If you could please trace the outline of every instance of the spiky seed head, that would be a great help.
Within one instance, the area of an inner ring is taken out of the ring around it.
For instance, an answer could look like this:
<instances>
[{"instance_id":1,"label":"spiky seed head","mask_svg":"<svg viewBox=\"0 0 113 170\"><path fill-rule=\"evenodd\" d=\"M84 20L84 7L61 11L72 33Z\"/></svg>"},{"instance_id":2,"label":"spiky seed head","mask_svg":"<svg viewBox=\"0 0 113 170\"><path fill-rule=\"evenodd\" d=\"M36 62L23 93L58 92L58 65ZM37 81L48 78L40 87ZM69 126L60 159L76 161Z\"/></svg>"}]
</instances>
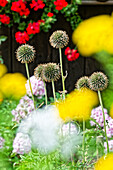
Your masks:
<instances>
[{"instance_id":1,"label":"spiky seed head","mask_svg":"<svg viewBox=\"0 0 113 170\"><path fill-rule=\"evenodd\" d=\"M57 81L60 77L60 69L59 65L58 65L55 63L50 63L46 64L46 65L43 70L42 75L43 75L43 79L47 82Z\"/></svg>"},{"instance_id":2,"label":"spiky seed head","mask_svg":"<svg viewBox=\"0 0 113 170\"><path fill-rule=\"evenodd\" d=\"M50 37L50 41L49 39L51 46L53 46L55 48L62 48L68 44L69 40L69 38L65 31L59 30L58 30L54 32L53 33Z\"/></svg>"},{"instance_id":3,"label":"spiky seed head","mask_svg":"<svg viewBox=\"0 0 113 170\"><path fill-rule=\"evenodd\" d=\"M89 88L90 84L89 82L89 78L87 76L83 76L85 77L81 77L76 83L75 86L78 90L79 89L83 87Z\"/></svg>"},{"instance_id":4,"label":"spiky seed head","mask_svg":"<svg viewBox=\"0 0 113 170\"><path fill-rule=\"evenodd\" d=\"M18 61L21 61L21 63L29 63L33 61L35 57L35 51L33 46L27 44L23 44L25 45L21 45L17 50L16 53L16 57Z\"/></svg>"},{"instance_id":5,"label":"spiky seed head","mask_svg":"<svg viewBox=\"0 0 113 170\"><path fill-rule=\"evenodd\" d=\"M90 84L90 88L95 91L99 91L97 90L101 91L107 88L108 84L108 79L106 75L104 73L100 72L94 72L89 78Z\"/></svg>"},{"instance_id":6,"label":"spiky seed head","mask_svg":"<svg viewBox=\"0 0 113 170\"><path fill-rule=\"evenodd\" d=\"M34 70L34 75L37 79L41 78L39 79L43 80L42 72L46 64L39 64Z\"/></svg>"}]
</instances>

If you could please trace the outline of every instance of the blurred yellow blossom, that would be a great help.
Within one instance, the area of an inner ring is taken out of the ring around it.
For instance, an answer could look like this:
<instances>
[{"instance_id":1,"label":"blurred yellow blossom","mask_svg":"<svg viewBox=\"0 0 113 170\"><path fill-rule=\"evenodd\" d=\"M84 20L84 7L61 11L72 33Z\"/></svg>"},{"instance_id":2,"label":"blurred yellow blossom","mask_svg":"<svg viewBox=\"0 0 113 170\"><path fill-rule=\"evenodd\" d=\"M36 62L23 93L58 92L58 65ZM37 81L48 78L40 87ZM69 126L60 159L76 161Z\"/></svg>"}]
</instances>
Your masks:
<instances>
[{"instance_id":1,"label":"blurred yellow blossom","mask_svg":"<svg viewBox=\"0 0 113 170\"><path fill-rule=\"evenodd\" d=\"M73 42L77 45L79 52L84 56L89 56L95 53L99 52L103 50L108 52L112 54L113 54L113 16L105 15L99 15L101 16L96 16L83 21L84 22L81 22L77 28L73 33L72 38Z\"/></svg>"},{"instance_id":2,"label":"blurred yellow blossom","mask_svg":"<svg viewBox=\"0 0 113 170\"><path fill-rule=\"evenodd\" d=\"M113 102L112 105L110 107L110 113L109 113L112 119L113 119Z\"/></svg>"},{"instance_id":3,"label":"blurred yellow blossom","mask_svg":"<svg viewBox=\"0 0 113 170\"><path fill-rule=\"evenodd\" d=\"M26 94L26 90L25 85L27 80L24 76L23 74L19 73L9 73L5 74L1 79L0 77L0 89L3 94L4 98L8 98L19 99Z\"/></svg>"},{"instance_id":4,"label":"blurred yellow blossom","mask_svg":"<svg viewBox=\"0 0 113 170\"><path fill-rule=\"evenodd\" d=\"M87 88L83 88L75 90L68 95L65 101L59 102L61 103L56 104L57 108L58 108L60 117L65 121L68 121L73 119L81 121L84 119L85 120L89 119L91 114L91 111L93 107L98 105L99 104L98 97L97 93Z\"/></svg>"},{"instance_id":5,"label":"blurred yellow blossom","mask_svg":"<svg viewBox=\"0 0 113 170\"><path fill-rule=\"evenodd\" d=\"M3 99L3 95L0 90L0 105L2 103Z\"/></svg>"},{"instance_id":6,"label":"blurred yellow blossom","mask_svg":"<svg viewBox=\"0 0 113 170\"><path fill-rule=\"evenodd\" d=\"M113 170L113 153L108 153L110 154L105 155L98 160L95 165L95 170Z\"/></svg>"},{"instance_id":7,"label":"blurred yellow blossom","mask_svg":"<svg viewBox=\"0 0 113 170\"><path fill-rule=\"evenodd\" d=\"M2 77L6 72L7 74L8 69L7 71L7 68L5 64L1 64L0 62L0 77Z\"/></svg>"}]
</instances>

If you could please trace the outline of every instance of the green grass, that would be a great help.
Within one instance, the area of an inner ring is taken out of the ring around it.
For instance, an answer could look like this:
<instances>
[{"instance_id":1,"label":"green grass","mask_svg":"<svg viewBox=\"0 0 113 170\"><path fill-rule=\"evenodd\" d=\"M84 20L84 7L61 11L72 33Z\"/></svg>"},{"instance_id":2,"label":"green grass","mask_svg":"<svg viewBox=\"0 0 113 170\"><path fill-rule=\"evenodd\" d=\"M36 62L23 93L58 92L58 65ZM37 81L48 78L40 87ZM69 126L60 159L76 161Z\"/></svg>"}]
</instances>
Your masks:
<instances>
[{"instance_id":1,"label":"green grass","mask_svg":"<svg viewBox=\"0 0 113 170\"><path fill-rule=\"evenodd\" d=\"M56 152L46 155L42 155L38 152L33 151L28 154L24 156L21 156L21 160L15 165L15 169L18 170L73 170L73 168L71 164L71 161L66 162L62 159L58 150Z\"/></svg>"},{"instance_id":2,"label":"green grass","mask_svg":"<svg viewBox=\"0 0 113 170\"><path fill-rule=\"evenodd\" d=\"M0 106L0 136L1 136L5 139L4 148L2 149L0 149L0 169L5 170L12 170L13 168L13 163L17 160L19 159L17 157L13 158L11 156L13 140L16 132L16 128L13 129L14 125L14 122L12 122L13 115L11 114L11 110L12 110L17 107L18 101L12 100L4 100L2 104Z\"/></svg>"}]
</instances>

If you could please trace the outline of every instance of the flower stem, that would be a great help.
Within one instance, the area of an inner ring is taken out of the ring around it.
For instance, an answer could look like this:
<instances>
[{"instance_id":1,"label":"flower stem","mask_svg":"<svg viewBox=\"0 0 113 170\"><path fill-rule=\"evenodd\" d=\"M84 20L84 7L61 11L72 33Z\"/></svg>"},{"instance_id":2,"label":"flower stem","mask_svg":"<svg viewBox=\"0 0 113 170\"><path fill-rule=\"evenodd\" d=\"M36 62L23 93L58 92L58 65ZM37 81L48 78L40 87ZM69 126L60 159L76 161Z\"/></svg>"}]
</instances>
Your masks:
<instances>
[{"instance_id":1,"label":"flower stem","mask_svg":"<svg viewBox=\"0 0 113 170\"><path fill-rule=\"evenodd\" d=\"M82 145L83 153L83 164L85 164L85 120L83 120L83 141Z\"/></svg>"},{"instance_id":2,"label":"flower stem","mask_svg":"<svg viewBox=\"0 0 113 170\"><path fill-rule=\"evenodd\" d=\"M64 81L65 81L63 73L63 69L62 58L61 48L59 48L60 61L61 72L62 80L63 92L63 98L65 101L65 85Z\"/></svg>"},{"instance_id":3,"label":"flower stem","mask_svg":"<svg viewBox=\"0 0 113 170\"><path fill-rule=\"evenodd\" d=\"M34 103L34 107L36 110L35 103L35 102L32 89L30 79L29 72L28 65L29 64L25 63L26 70L29 83L31 93L33 102Z\"/></svg>"},{"instance_id":4,"label":"flower stem","mask_svg":"<svg viewBox=\"0 0 113 170\"><path fill-rule=\"evenodd\" d=\"M107 153L109 153L109 147L107 135L106 131L106 127L105 116L103 106L101 95L100 91L98 89L98 94L100 103L102 110L104 122L104 127L105 135L107 146Z\"/></svg>"},{"instance_id":5,"label":"flower stem","mask_svg":"<svg viewBox=\"0 0 113 170\"><path fill-rule=\"evenodd\" d=\"M53 91L54 101L56 102L55 90L54 81L52 79L52 87Z\"/></svg>"},{"instance_id":6,"label":"flower stem","mask_svg":"<svg viewBox=\"0 0 113 170\"><path fill-rule=\"evenodd\" d=\"M45 101L47 107L47 93L46 84L44 80L43 80L45 92Z\"/></svg>"}]
</instances>

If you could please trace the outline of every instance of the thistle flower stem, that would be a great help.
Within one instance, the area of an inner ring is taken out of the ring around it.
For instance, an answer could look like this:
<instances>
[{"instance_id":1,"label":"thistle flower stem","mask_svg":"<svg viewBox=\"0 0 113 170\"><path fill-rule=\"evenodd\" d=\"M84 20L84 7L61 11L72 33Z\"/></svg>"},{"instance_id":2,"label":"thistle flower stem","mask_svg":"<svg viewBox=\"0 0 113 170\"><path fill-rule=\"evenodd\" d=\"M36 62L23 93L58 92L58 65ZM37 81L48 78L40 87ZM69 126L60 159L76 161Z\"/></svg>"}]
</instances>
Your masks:
<instances>
[{"instance_id":1,"label":"thistle flower stem","mask_svg":"<svg viewBox=\"0 0 113 170\"><path fill-rule=\"evenodd\" d=\"M44 80L43 80L45 92L45 101L47 107L47 93L46 84Z\"/></svg>"},{"instance_id":2,"label":"thistle flower stem","mask_svg":"<svg viewBox=\"0 0 113 170\"><path fill-rule=\"evenodd\" d=\"M83 153L83 164L85 164L85 120L83 118L83 141L82 145Z\"/></svg>"},{"instance_id":3,"label":"thistle flower stem","mask_svg":"<svg viewBox=\"0 0 113 170\"><path fill-rule=\"evenodd\" d=\"M64 81L63 68L62 59L62 55L61 48L59 48L60 61L61 72L62 80L63 92L63 98L65 101L65 81L64 83L65 79Z\"/></svg>"},{"instance_id":4,"label":"thistle flower stem","mask_svg":"<svg viewBox=\"0 0 113 170\"><path fill-rule=\"evenodd\" d=\"M54 81L52 79L52 87L53 91L54 101L56 102L55 89Z\"/></svg>"},{"instance_id":5,"label":"thistle flower stem","mask_svg":"<svg viewBox=\"0 0 113 170\"><path fill-rule=\"evenodd\" d=\"M26 70L29 83L31 93L33 102L34 103L34 107L36 110L35 102L32 89L30 79L29 72L28 65L29 64L25 63Z\"/></svg>"},{"instance_id":6,"label":"thistle flower stem","mask_svg":"<svg viewBox=\"0 0 113 170\"><path fill-rule=\"evenodd\" d=\"M99 90L98 91L98 95L100 103L102 110L104 122L104 127L105 135L107 146L107 153L109 153L109 147L107 135L106 131L106 127L105 116L103 106L101 94Z\"/></svg>"}]
</instances>

